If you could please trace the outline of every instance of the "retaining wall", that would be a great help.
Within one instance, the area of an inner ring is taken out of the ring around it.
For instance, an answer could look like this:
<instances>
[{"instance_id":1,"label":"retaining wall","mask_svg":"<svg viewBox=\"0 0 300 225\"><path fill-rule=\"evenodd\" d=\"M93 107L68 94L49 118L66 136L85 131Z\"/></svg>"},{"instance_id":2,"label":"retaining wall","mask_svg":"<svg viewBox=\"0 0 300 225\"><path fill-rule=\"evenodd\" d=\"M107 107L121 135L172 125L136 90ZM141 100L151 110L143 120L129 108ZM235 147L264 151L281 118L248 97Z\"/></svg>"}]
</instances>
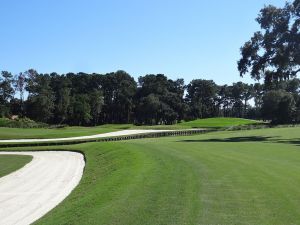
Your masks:
<instances>
[{"instance_id":1,"label":"retaining wall","mask_svg":"<svg viewBox=\"0 0 300 225\"><path fill-rule=\"evenodd\" d=\"M215 130L208 130L201 129L197 130L188 130L172 131L164 132L150 133L131 135L126 136L110 137L94 139L79 140L69 141L60 141L56 142L52 141L51 142L47 142L19 143L14 143L0 144L0 148L19 147L41 146L46 146L65 145L69 145L85 143L94 142L107 142L120 141L137 139L154 138L164 137L177 136L187 136L206 133L214 131Z\"/></svg>"}]
</instances>

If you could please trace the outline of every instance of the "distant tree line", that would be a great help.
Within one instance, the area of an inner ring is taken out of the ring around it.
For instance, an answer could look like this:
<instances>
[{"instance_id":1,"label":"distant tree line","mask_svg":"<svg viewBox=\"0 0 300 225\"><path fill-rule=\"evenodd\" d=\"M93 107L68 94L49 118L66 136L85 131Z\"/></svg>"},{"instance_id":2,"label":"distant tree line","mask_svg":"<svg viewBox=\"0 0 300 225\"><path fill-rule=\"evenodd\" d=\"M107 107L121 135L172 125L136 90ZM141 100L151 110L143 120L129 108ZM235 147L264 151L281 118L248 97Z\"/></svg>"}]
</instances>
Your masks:
<instances>
[{"instance_id":1,"label":"distant tree line","mask_svg":"<svg viewBox=\"0 0 300 225\"><path fill-rule=\"evenodd\" d=\"M68 73L60 75L56 73L46 74L41 74L31 68L30 70L14 75L6 71L1 71L0 86L0 112L2 117L9 117L13 115L19 115L19 117L26 117L41 122L52 124L85 125L96 125L108 123L129 123L153 125L158 124L173 124L185 120L222 116L227 117L239 117L271 120L277 123L297 122L300 103L299 91L300 83L298 78L280 82L275 88L258 83L254 84L249 84L238 82L231 85L217 85L213 80L195 79L186 85L183 79L172 80L161 74L140 76L137 82L128 73L121 71L105 74ZM285 111L277 110L283 107ZM277 117L272 114L278 113Z\"/></svg>"}]
</instances>

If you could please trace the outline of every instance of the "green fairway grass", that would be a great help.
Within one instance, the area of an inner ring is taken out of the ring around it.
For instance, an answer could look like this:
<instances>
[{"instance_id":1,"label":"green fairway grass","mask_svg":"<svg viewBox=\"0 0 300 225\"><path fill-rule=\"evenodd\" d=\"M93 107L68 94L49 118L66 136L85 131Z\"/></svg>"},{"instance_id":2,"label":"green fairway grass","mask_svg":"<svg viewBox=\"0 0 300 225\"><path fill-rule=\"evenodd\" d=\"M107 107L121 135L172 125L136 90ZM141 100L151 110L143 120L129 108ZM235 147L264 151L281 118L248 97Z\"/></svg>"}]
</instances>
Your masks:
<instances>
[{"instance_id":1,"label":"green fairway grass","mask_svg":"<svg viewBox=\"0 0 300 225\"><path fill-rule=\"evenodd\" d=\"M32 160L32 156L18 155L0 155L0 177L2 177L11 173L21 168Z\"/></svg>"},{"instance_id":2,"label":"green fairway grass","mask_svg":"<svg viewBox=\"0 0 300 225\"><path fill-rule=\"evenodd\" d=\"M245 131L216 132L202 135L183 137L172 137L156 139L147 139L105 143L91 143L69 146L23 148L23 150L78 150L84 152L86 159L86 166L83 177L78 187L56 208L35 224L98 224L147 225L166 224L179 225L188 224L192 225L201 224L298 224L300 220L300 134L300 128L277 128Z\"/></svg>"},{"instance_id":3,"label":"green fairway grass","mask_svg":"<svg viewBox=\"0 0 300 225\"><path fill-rule=\"evenodd\" d=\"M121 125L115 124L111 124L94 127L69 127L52 129L46 128L14 128L0 127L0 139L17 139L40 138L55 138L74 137L90 135L98 134L121 130L128 129L155 129L159 130L168 129L172 130L179 129L204 128L220 128L234 126L256 124L260 122L251 120L238 118L211 118L209 119L201 119L193 121L179 123L175 125L167 125L145 126L137 126L130 124L125 124Z\"/></svg>"}]
</instances>

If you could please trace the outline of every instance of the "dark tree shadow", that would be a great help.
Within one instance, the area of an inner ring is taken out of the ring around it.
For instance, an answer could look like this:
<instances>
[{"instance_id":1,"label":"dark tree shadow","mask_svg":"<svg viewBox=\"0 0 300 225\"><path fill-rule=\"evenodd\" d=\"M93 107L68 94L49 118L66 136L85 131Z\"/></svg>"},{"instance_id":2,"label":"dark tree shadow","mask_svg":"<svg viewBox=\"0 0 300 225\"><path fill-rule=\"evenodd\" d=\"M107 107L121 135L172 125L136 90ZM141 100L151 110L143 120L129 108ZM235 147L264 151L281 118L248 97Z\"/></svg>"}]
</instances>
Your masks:
<instances>
[{"instance_id":1,"label":"dark tree shadow","mask_svg":"<svg viewBox=\"0 0 300 225\"><path fill-rule=\"evenodd\" d=\"M182 140L177 142L194 143L214 143L220 142L227 143L249 142L256 142L271 143L290 144L300 146L300 138L288 139L282 139L278 138L281 136L244 136L240 137L220 138L205 139L203 140Z\"/></svg>"},{"instance_id":2,"label":"dark tree shadow","mask_svg":"<svg viewBox=\"0 0 300 225\"><path fill-rule=\"evenodd\" d=\"M179 142L265 142L269 141L274 140L275 136L271 137L261 136L244 136L242 137L234 137L222 139L213 138L213 139L195 140L183 140Z\"/></svg>"},{"instance_id":3,"label":"dark tree shadow","mask_svg":"<svg viewBox=\"0 0 300 225\"><path fill-rule=\"evenodd\" d=\"M280 139L275 141L278 143L287 144L291 144L295 145L300 146L300 138L296 138L298 139Z\"/></svg>"}]
</instances>

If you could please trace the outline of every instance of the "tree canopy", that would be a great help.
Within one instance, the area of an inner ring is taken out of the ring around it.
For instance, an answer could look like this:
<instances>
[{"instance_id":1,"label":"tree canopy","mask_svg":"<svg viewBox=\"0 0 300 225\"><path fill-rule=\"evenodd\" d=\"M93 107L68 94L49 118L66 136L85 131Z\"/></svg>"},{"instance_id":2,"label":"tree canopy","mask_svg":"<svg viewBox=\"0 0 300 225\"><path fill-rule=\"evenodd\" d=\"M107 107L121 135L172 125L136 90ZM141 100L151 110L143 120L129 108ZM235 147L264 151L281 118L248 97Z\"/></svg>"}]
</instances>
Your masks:
<instances>
[{"instance_id":1,"label":"tree canopy","mask_svg":"<svg viewBox=\"0 0 300 225\"><path fill-rule=\"evenodd\" d=\"M262 8L256 20L260 24L261 30L254 33L251 39L247 42L244 45L241 49L241 54L242 56L238 63L238 67L241 76L250 73L251 77L257 80L264 78L266 83L276 83L281 80L288 79L296 76L300 71L300 35L299 31L300 27L300 0L296 0L292 2L287 2L284 7L281 8L270 5Z\"/></svg>"}]
</instances>

